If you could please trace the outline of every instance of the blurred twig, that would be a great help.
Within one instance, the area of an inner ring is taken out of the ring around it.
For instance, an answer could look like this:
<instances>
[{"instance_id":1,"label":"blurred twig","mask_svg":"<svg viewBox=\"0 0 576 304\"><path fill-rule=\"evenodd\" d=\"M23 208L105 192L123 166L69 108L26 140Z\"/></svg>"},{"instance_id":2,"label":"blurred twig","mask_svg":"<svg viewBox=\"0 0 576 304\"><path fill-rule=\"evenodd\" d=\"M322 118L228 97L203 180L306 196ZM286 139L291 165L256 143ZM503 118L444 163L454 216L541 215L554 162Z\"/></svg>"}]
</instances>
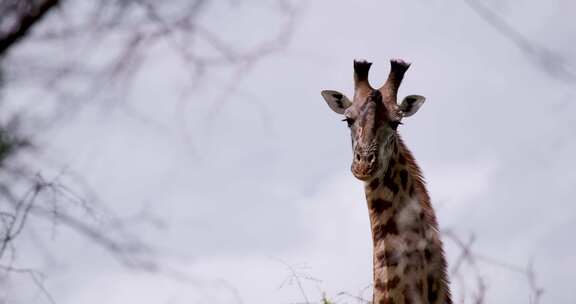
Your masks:
<instances>
[{"instance_id":1,"label":"blurred twig","mask_svg":"<svg viewBox=\"0 0 576 304\"><path fill-rule=\"evenodd\" d=\"M58 5L59 1L57 0L45 0L33 3L37 1L24 1L11 0L3 2L1 8L5 10L0 11L0 15L5 18L9 15L11 15L18 20L14 22L12 27L8 30L0 32L0 59L4 56L5 52L9 49L16 43L26 37L33 26L43 19L49 11Z\"/></svg>"},{"instance_id":2,"label":"blurred twig","mask_svg":"<svg viewBox=\"0 0 576 304\"><path fill-rule=\"evenodd\" d=\"M486 5L479 0L465 0L464 2L480 17L484 20L499 33L517 46L535 65L538 69L554 79L572 83L576 80L576 70L572 63L567 58L561 54L543 46L529 39Z\"/></svg>"},{"instance_id":3,"label":"blurred twig","mask_svg":"<svg viewBox=\"0 0 576 304\"><path fill-rule=\"evenodd\" d=\"M539 304L544 290L536 282L536 276L532 263L526 267L522 267L501 261L501 260L476 253L472 248L475 240L475 236L471 234L466 242L452 230L448 229L442 232L445 239L456 246L459 250L459 254L455 261L452 261L450 271L451 279L459 282L460 290L460 303L465 303L467 297L470 297L473 303L478 304L484 304L488 288L486 279L481 273L482 267L487 266L492 266L502 270L513 272L523 277L527 284L529 292L528 298L530 304ZM468 293L466 289L467 284L466 279L474 281L476 286L473 292ZM470 272L465 271L465 266L472 271Z\"/></svg>"},{"instance_id":4,"label":"blurred twig","mask_svg":"<svg viewBox=\"0 0 576 304\"><path fill-rule=\"evenodd\" d=\"M273 0L280 8L273 12L287 21L272 39L263 39L248 49L242 49L227 41L227 37L203 22L202 17L209 12L210 5L219 5L233 15L236 7L215 1L203 0L161 2L148 0L101 0L95 1L67 0L0 0L0 90L28 94L13 102L2 97L0 119L0 279L9 280L12 274L28 274L36 286L50 303L54 301L43 286L40 272L20 266L18 258L19 243L29 235L41 240L46 235L35 231L35 224L46 222L52 225L53 235L57 225L80 236L85 240L109 253L122 264L133 269L185 277L157 263L152 245L129 231L135 218L125 219L111 215L88 186L81 185L82 175L59 167L54 170L62 172L47 180L52 174L41 174L44 164L39 161L43 150L39 139L53 127L60 126L87 106L101 106L108 112L111 104L130 107L125 100L131 90L134 80L159 48L164 51L163 56L177 59L182 63L179 67L188 73L190 90L198 87L210 69L226 67L245 72L261 59L281 50L286 44L291 35L294 11L287 0ZM216 99L214 108L221 106L224 99ZM149 219L145 211L135 215ZM225 91L235 91L233 82ZM235 74L234 80L239 80L243 73Z\"/></svg>"}]
</instances>

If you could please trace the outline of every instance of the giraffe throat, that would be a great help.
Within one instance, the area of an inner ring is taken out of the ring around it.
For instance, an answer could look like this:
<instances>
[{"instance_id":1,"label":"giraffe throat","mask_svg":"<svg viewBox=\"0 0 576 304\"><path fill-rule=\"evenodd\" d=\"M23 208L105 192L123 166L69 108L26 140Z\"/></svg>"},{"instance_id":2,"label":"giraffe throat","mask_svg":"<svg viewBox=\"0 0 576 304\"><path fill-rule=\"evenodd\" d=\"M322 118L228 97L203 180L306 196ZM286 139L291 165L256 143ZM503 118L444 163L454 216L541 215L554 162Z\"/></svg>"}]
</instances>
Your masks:
<instances>
[{"instance_id":1,"label":"giraffe throat","mask_svg":"<svg viewBox=\"0 0 576 304\"><path fill-rule=\"evenodd\" d=\"M374 304L451 304L446 271L446 264L439 235L435 216L419 170L411 154L398 137L393 144L392 154L387 167L380 176L376 176L365 183L365 190L369 211L373 242L373 246Z\"/></svg>"}]
</instances>

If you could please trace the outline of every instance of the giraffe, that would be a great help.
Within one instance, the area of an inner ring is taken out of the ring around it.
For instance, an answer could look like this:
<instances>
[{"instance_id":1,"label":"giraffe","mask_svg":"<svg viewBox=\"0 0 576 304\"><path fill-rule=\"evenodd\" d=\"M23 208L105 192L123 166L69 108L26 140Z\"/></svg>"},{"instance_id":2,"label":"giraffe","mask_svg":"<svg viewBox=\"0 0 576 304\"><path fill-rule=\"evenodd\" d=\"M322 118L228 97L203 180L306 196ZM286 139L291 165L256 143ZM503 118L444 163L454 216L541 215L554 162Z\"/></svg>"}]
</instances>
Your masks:
<instances>
[{"instance_id":1,"label":"giraffe","mask_svg":"<svg viewBox=\"0 0 576 304\"><path fill-rule=\"evenodd\" d=\"M325 90L320 93L334 112L342 114L351 132L353 155L351 170L355 177L364 182L365 192L369 213L373 245L373 304L452 304L446 268L446 264L436 218L421 172L412 155L403 142L397 130L403 118L413 115L425 101L425 97L418 95L410 95L404 98L401 104L397 104L397 91L410 64L400 59L391 59L389 76L383 86L378 89L372 89L367 77L372 63L365 61L354 61L354 93L352 101L339 91Z\"/></svg>"}]
</instances>

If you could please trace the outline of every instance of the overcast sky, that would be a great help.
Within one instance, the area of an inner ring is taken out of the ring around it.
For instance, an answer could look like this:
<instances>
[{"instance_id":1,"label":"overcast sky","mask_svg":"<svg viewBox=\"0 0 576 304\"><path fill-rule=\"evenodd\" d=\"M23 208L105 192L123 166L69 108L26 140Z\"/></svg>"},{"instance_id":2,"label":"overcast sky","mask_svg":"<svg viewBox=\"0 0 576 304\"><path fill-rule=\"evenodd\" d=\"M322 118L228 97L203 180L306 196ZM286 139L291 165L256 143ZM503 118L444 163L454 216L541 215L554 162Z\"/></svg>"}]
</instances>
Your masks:
<instances>
[{"instance_id":1,"label":"overcast sky","mask_svg":"<svg viewBox=\"0 0 576 304\"><path fill-rule=\"evenodd\" d=\"M143 206L166 224L160 229L142 228L143 237L158 246L162 263L189 275L194 280L185 282L166 277L131 272L111 259L105 251L85 245L81 239L63 231L52 237L66 267L52 270L46 284L59 304L124 303L232 303L236 297L249 304L304 302L297 285L283 284L289 273L285 262L304 275L318 279L302 281L310 301L317 301L324 290L330 297L344 291L356 294L371 282L371 240L362 184L349 173L351 158L349 132L340 117L328 108L319 93L324 89L336 89L352 95L352 59L362 57L374 62L369 80L376 86L388 76L388 59L399 57L413 63L398 94L421 94L428 98L422 109L399 129L423 170L442 229L457 230L464 237L476 234L475 252L518 266L534 264L539 284L545 288L543 303L576 303L576 242L576 207L574 203L576 179L573 156L576 152L575 82L549 70L531 54L493 27L462 1L439 0L377 1L316 0L302 4L291 41L284 50L259 62L240 82L220 106L214 106L229 74L211 75L200 88L182 98L184 73L173 56L158 54L139 75L128 100L132 111L116 108L109 112L91 108L49 137L50 154L84 175L106 204L120 215L131 215ZM562 56L567 63L576 64L576 29L574 25L576 6L573 1L489 1L483 1L528 39ZM244 3L227 15L213 11L214 26L233 39L253 39L275 25L257 3ZM519 274L481 264L488 281L487 303L528 303L528 285ZM455 260L456 249L448 245L449 264ZM232 27L221 19L225 17L237 22Z\"/></svg>"}]
</instances>

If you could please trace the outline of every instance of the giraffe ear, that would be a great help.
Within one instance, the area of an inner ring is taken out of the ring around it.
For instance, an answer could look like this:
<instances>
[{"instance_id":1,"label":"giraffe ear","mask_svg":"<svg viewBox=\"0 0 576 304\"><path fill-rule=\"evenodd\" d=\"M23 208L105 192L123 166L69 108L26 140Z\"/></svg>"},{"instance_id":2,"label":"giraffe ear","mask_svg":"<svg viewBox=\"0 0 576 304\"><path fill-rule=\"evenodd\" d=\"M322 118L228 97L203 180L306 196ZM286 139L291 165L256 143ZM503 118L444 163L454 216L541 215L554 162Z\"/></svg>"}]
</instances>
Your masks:
<instances>
[{"instance_id":1,"label":"giraffe ear","mask_svg":"<svg viewBox=\"0 0 576 304\"><path fill-rule=\"evenodd\" d=\"M343 94L337 91L329 90L324 90L320 93L326 101L329 107L335 112L339 114L343 114L346 109L352 104L350 100Z\"/></svg>"},{"instance_id":2,"label":"giraffe ear","mask_svg":"<svg viewBox=\"0 0 576 304\"><path fill-rule=\"evenodd\" d=\"M410 95L405 97L399 107L399 111L400 110L403 117L407 117L412 115L417 112L420 107L421 107L425 100L425 97L418 95Z\"/></svg>"}]
</instances>

